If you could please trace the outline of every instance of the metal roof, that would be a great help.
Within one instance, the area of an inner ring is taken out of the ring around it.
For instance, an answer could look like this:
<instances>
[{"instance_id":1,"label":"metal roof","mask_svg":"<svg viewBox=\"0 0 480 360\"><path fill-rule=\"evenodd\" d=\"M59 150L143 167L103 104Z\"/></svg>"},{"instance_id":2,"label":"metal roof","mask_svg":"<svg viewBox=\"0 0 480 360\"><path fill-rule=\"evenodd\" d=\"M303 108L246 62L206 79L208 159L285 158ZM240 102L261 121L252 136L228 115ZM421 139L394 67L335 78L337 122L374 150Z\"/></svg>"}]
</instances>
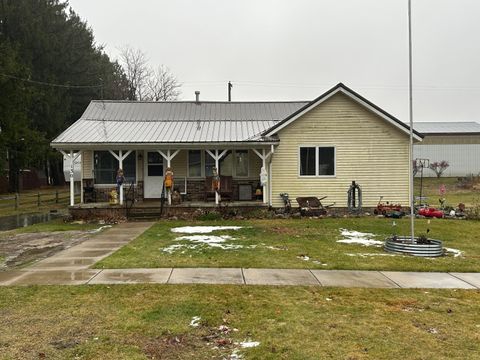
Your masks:
<instances>
[{"instance_id":1,"label":"metal roof","mask_svg":"<svg viewBox=\"0 0 480 360\"><path fill-rule=\"evenodd\" d=\"M179 143L202 142L242 142L271 140L261 136L263 132L302 107L309 102L166 102L100 101L96 100L91 102L79 120L62 133L52 142L53 146L64 144L135 143Z\"/></svg>"},{"instance_id":2,"label":"metal roof","mask_svg":"<svg viewBox=\"0 0 480 360\"><path fill-rule=\"evenodd\" d=\"M426 135L429 134L480 134L480 124L476 122L416 122L414 125L415 130Z\"/></svg>"}]
</instances>

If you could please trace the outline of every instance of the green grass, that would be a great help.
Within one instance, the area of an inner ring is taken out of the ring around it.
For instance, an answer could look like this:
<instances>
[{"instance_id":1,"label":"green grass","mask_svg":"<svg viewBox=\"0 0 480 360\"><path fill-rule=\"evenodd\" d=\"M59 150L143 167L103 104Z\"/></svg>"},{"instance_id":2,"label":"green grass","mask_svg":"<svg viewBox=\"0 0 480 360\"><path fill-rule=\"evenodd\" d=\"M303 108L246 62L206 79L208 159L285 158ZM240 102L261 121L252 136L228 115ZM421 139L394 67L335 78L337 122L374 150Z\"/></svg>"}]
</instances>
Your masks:
<instances>
[{"instance_id":1,"label":"green grass","mask_svg":"<svg viewBox=\"0 0 480 360\"><path fill-rule=\"evenodd\" d=\"M249 340L261 342L258 347L239 350L245 359L476 359L480 353L479 315L480 311L480 292L464 290L343 289L308 287L271 287L192 285L116 285L110 286L76 286L6 287L0 288L0 359L152 359L227 359L237 346L231 343ZM193 316L201 316L200 326L196 328L188 326ZM227 334L217 330L221 324L238 330ZM219 342L225 345L214 348Z\"/></svg>"},{"instance_id":2,"label":"green grass","mask_svg":"<svg viewBox=\"0 0 480 360\"><path fill-rule=\"evenodd\" d=\"M16 233L26 233L45 232L68 231L74 231L76 230L83 231L95 229L100 227L102 225L91 223L65 223L62 218L58 218L47 222L34 224L26 227L23 227L12 230L2 232L2 235L8 235Z\"/></svg>"},{"instance_id":3,"label":"green grass","mask_svg":"<svg viewBox=\"0 0 480 360\"><path fill-rule=\"evenodd\" d=\"M96 268L214 267L292 268L345 269L419 271L457 271L461 272L480 271L480 244L478 237L480 222L476 221L433 219L430 224L424 219L416 221L417 232L421 233L430 228L430 236L444 241L444 246L461 250L464 255L459 257L447 256L439 258L421 258L405 256L381 256L385 252L380 248L338 243L341 228L377 234L380 241L393 233L392 219L365 217L363 218L338 218L287 220L212 221L198 222L162 221L154 225L139 237L112 255L96 264ZM240 225L245 227L236 231L218 231L214 235L227 234L237 238L227 243L244 246L243 248L232 250L224 250L205 246L197 249L182 249L171 254L161 250L171 245L183 243L175 240L179 234L171 233L171 227L193 225ZM395 220L395 230L397 234L409 234L409 219ZM311 260L305 261L297 257L305 254Z\"/></svg>"},{"instance_id":4,"label":"green grass","mask_svg":"<svg viewBox=\"0 0 480 360\"><path fill-rule=\"evenodd\" d=\"M444 197L440 195L440 186L445 184L446 192L444 196L449 206L456 207L459 203L463 203L468 207L472 206L477 201L480 199L480 191L471 189L462 189L458 187L458 181L456 177L443 177L439 178L423 178L423 196L427 196L427 202L432 206L439 206L439 198ZM420 179L415 177L415 196L420 196Z\"/></svg>"}]
</instances>

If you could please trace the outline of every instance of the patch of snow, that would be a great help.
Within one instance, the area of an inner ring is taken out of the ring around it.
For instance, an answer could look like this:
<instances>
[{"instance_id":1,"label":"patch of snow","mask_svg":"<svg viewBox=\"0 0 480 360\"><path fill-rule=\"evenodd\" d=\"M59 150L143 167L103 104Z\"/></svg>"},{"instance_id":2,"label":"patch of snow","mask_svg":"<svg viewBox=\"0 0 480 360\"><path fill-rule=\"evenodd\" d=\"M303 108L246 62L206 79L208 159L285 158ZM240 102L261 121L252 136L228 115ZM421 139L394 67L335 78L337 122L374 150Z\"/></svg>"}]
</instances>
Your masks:
<instances>
[{"instance_id":1,"label":"patch of snow","mask_svg":"<svg viewBox=\"0 0 480 360\"><path fill-rule=\"evenodd\" d=\"M234 349L236 350L233 350L228 359L231 360L239 360L243 359L243 356L242 355L238 353L238 349Z\"/></svg>"},{"instance_id":2,"label":"patch of snow","mask_svg":"<svg viewBox=\"0 0 480 360\"><path fill-rule=\"evenodd\" d=\"M185 240L197 243L203 243L207 244L222 243L226 241L227 240L233 240L234 238L228 235L222 235L218 236L212 235L185 235L187 236L182 236L178 237L175 239L176 241Z\"/></svg>"},{"instance_id":3,"label":"patch of snow","mask_svg":"<svg viewBox=\"0 0 480 360\"><path fill-rule=\"evenodd\" d=\"M325 300L327 301L331 301L334 299L330 298L327 297Z\"/></svg>"},{"instance_id":4,"label":"patch of snow","mask_svg":"<svg viewBox=\"0 0 480 360\"><path fill-rule=\"evenodd\" d=\"M178 244L173 244L169 246L162 249L161 250L170 254L177 251L178 250L187 248L190 249L194 249L198 246L194 245Z\"/></svg>"},{"instance_id":5,"label":"patch of snow","mask_svg":"<svg viewBox=\"0 0 480 360\"><path fill-rule=\"evenodd\" d=\"M445 246L445 250L450 253L452 253L454 257L457 257L462 256L463 252L457 249L451 248L446 248Z\"/></svg>"},{"instance_id":6,"label":"patch of snow","mask_svg":"<svg viewBox=\"0 0 480 360\"><path fill-rule=\"evenodd\" d=\"M201 317L199 316L194 316L191 321L189 325L192 327L198 327L200 325L199 322L201 319Z\"/></svg>"},{"instance_id":7,"label":"patch of snow","mask_svg":"<svg viewBox=\"0 0 480 360\"><path fill-rule=\"evenodd\" d=\"M275 246L265 246L265 248L273 250L287 250L289 249L285 246L281 247Z\"/></svg>"},{"instance_id":8,"label":"patch of snow","mask_svg":"<svg viewBox=\"0 0 480 360\"><path fill-rule=\"evenodd\" d=\"M300 255L296 257L305 261L309 261L310 259L310 257L306 255Z\"/></svg>"},{"instance_id":9,"label":"patch of snow","mask_svg":"<svg viewBox=\"0 0 480 360\"><path fill-rule=\"evenodd\" d=\"M113 226L111 225L105 225L98 228L94 229L93 229L87 232L89 233L92 234L90 233L95 233L100 232L105 229L107 228L111 228Z\"/></svg>"},{"instance_id":10,"label":"patch of snow","mask_svg":"<svg viewBox=\"0 0 480 360\"><path fill-rule=\"evenodd\" d=\"M365 246L374 246L381 247L385 242L372 239L375 235L371 233L364 233L356 231L352 231L345 229L340 229L341 235L345 238L340 240L336 241L340 243L353 244L359 244Z\"/></svg>"},{"instance_id":11,"label":"patch of snow","mask_svg":"<svg viewBox=\"0 0 480 360\"><path fill-rule=\"evenodd\" d=\"M243 348L249 348L256 347L260 345L260 342L256 341L243 341L245 342L241 342L240 345Z\"/></svg>"},{"instance_id":12,"label":"patch of snow","mask_svg":"<svg viewBox=\"0 0 480 360\"><path fill-rule=\"evenodd\" d=\"M177 233L202 234L211 233L214 231L227 230L238 230L242 228L241 226L185 226L183 227L176 227L171 229L172 232Z\"/></svg>"},{"instance_id":13,"label":"patch of snow","mask_svg":"<svg viewBox=\"0 0 480 360\"><path fill-rule=\"evenodd\" d=\"M402 256L404 255L394 254L375 253L346 253L345 255L353 257L357 256L360 257L366 257L383 256L389 256L391 257Z\"/></svg>"}]
</instances>

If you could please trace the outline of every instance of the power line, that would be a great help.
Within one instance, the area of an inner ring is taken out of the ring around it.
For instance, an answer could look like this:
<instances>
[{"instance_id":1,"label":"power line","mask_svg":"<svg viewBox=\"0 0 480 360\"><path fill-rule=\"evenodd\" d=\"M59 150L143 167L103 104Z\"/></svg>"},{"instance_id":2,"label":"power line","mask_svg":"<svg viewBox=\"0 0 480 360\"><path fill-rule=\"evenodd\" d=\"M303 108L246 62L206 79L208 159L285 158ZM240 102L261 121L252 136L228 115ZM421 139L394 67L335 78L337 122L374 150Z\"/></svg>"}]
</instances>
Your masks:
<instances>
[{"instance_id":1,"label":"power line","mask_svg":"<svg viewBox=\"0 0 480 360\"><path fill-rule=\"evenodd\" d=\"M55 87L64 88L75 88L79 89L84 88L102 88L104 84L96 85L72 85L60 84L45 82L32 80L30 79L22 78L12 75L11 75L0 73L0 76L6 77L12 79L18 80L29 83L39 85Z\"/></svg>"}]
</instances>

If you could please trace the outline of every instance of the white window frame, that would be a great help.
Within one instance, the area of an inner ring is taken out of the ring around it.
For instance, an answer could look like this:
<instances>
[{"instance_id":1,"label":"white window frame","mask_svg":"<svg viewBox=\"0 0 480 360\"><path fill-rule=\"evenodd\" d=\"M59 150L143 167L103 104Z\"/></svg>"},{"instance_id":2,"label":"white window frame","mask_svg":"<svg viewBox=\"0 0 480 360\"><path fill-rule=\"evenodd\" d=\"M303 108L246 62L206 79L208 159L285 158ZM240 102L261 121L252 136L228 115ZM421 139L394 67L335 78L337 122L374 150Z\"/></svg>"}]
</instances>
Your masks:
<instances>
[{"instance_id":1,"label":"white window frame","mask_svg":"<svg viewBox=\"0 0 480 360\"><path fill-rule=\"evenodd\" d=\"M207 153L205 149L187 149L186 177L188 179L202 179L206 178L206 174L205 170ZM250 178L250 149L246 148L241 149L229 149L232 153L232 178L246 179ZM189 159L190 153L189 155L190 150L199 150L201 153L201 176L190 176L189 169ZM247 175L237 175L236 156L236 150L243 151L247 151Z\"/></svg>"},{"instance_id":2,"label":"white window frame","mask_svg":"<svg viewBox=\"0 0 480 360\"><path fill-rule=\"evenodd\" d=\"M306 145L299 145L297 159L298 159L297 170L298 177L303 178L336 178L337 174L337 153L335 145L328 145L324 144L320 145L304 144ZM320 148L334 148L334 175L320 175L319 172L319 163L318 165L319 158L319 154ZM301 175L301 148L315 148L315 175Z\"/></svg>"}]
</instances>

